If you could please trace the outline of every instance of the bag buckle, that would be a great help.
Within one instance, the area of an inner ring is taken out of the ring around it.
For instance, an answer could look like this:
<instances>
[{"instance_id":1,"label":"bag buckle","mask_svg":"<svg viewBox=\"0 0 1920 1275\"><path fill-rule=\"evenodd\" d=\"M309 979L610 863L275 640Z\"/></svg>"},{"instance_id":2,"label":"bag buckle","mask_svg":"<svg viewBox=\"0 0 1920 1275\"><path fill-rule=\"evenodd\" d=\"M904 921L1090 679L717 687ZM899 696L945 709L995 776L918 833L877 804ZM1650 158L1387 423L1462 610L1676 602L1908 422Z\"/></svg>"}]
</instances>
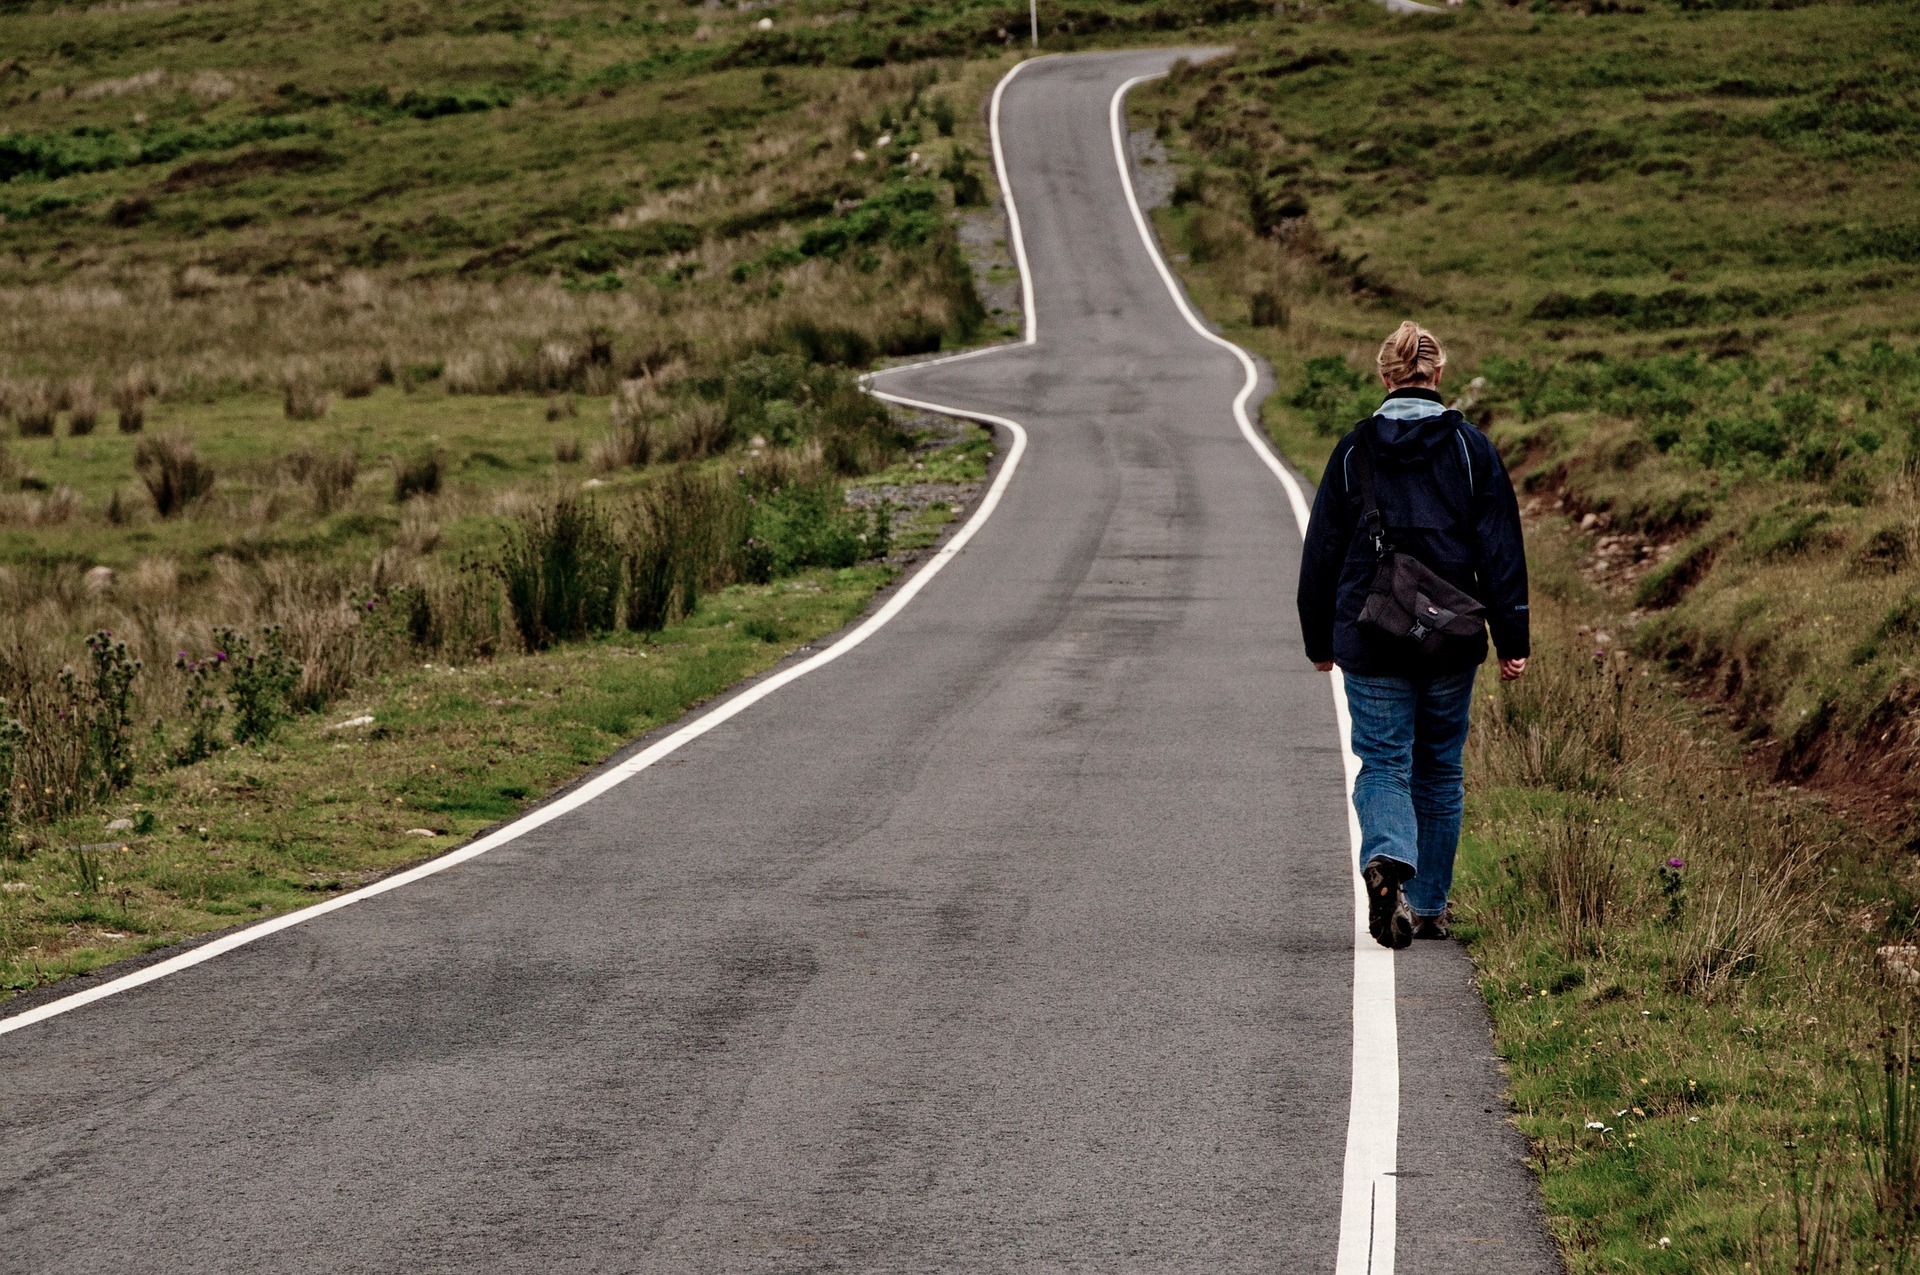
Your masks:
<instances>
[{"instance_id":1,"label":"bag buckle","mask_svg":"<svg viewBox=\"0 0 1920 1275\"><path fill-rule=\"evenodd\" d=\"M1422 641L1429 634L1430 630L1422 623L1416 622L1413 626L1409 633L1409 637L1416 641Z\"/></svg>"}]
</instances>

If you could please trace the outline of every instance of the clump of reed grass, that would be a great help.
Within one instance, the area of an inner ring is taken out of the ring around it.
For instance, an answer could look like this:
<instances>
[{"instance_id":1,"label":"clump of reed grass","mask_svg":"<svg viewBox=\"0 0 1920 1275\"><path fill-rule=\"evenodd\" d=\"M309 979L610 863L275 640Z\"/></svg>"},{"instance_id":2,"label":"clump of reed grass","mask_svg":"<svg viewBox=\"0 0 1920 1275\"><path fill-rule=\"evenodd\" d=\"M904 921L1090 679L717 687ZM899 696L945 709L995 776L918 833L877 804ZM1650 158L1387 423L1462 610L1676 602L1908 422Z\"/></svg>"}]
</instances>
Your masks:
<instances>
[{"instance_id":1,"label":"clump of reed grass","mask_svg":"<svg viewBox=\"0 0 1920 1275\"><path fill-rule=\"evenodd\" d=\"M1542 847L1541 888L1555 911L1561 941L1570 956L1582 955L1598 948L1603 943L1610 914L1620 891L1618 834L1595 819L1583 819L1576 816L1541 823L1539 835Z\"/></svg>"},{"instance_id":2,"label":"clump of reed grass","mask_svg":"<svg viewBox=\"0 0 1920 1275\"><path fill-rule=\"evenodd\" d=\"M168 518L183 512L211 493L215 482L215 471L200 455L192 440L182 433L175 432L142 438L135 450L135 466L159 517Z\"/></svg>"},{"instance_id":3,"label":"clump of reed grass","mask_svg":"<svg viewBox=\"0 0 1920 1275\"><path fill-rule=\"evenodd\" d=\"M422 501L410 501L404 510L395 544L404 552L417 556L422 556L432 552L439 542L441 531L439 524L431 517L427 503Z\"/></svg>"},{"instance_id":4,"label":"clump of reed grass","mask_svg":"<svg viewBox=\"0 0 1920 1275\"><path fill-rule=\"evenodd\" d=\"M147 402L152 392L152 386L145 372L136 368L125 373L113 384L111 398L116 414L118 431L123 434L140 433L144 428Z\"/></svg>"},{"instance_id":5,"label":"clump of reed grass","mask_svg":"<svg viewBox=\"0 0 1920 1275\"><path fill-rule=\"evenodd\" d=\"M70 383L66 392L69 434L73 436L86 436L93 432L98 421L99 407L91 378L79 378Z\"/></svg>"},{"instance_id":6,"label":"clump of reed grass","mask_svg":"<svg viewBox=\"0 0 1920 1275\"><path fill-rule=\"evenodd\" d=\"M0 698L0 862L13 857L17 847L17 835L15 829L15 755L26 739L26 726L16 717L11 715L7 701Z\"/></svg>"},{"instance_id":7,"label":"clump of reed grass","mask_svg":"<svg viewBox=\"0 0 1920 1275\"><path fill-rule=\"evenodd\" d=\"M654 632L696 609L701 592L735 578L737 555L747 542L749 507L737 483L684 468L645 488L628 511L624 529L626 540L623 564L626 587L625 608L627 627L636 632Z\"/></svg>"},{"instance_id":8,"label":"clump of reed grass","mask_svg":"<svg viewBox=\"0 0 1920 1275\"><path fill-rule=\"evenodd\" d=\"M359 457L351 447L328 452L312 448L302 448L288 454L282 466L293 480L308 487L312 495L316 511L323 516L337 508L353 490L359 473Z\"/></svg>"},{"instance_id":9,"label":"clump of reed grass","mask_svg":"<svg viewBox=\"0 0 1920 1275\"><path fill-rule=\"evenodd\" d=\"M302 374L291 374L283 380L283 409L287 420L312 421L324 418L330 410L333 396Z\"/></svg>"},{"instance_id":10,"label":"clump of reed grass","mask_svg":"<svg viewBox=\"0 0 1920 1275\"><path fill-rule=\"evenodd\" d=\"M394 501L403 504L415 496L432 496L440 491L443 479L444 462L440 453L436 450L422 453L410 458L394 458Z\"/></svg>"},{"instance_id":11,"label":"clump of reed grass","mask_svg":"<svg viewBox=\"0 0 1920 1275\"><path fill-rule=\"evenodd\" d=\"M543 650L557 642L612 630L617 616L621 555L607 520L591 499L564 495L525 514L509 531L497 565L515 625L527 650Z\"/></svg>"},{"instance_id":12,"label":"clump of reed grass","mask_svg":"<svg viewBox=\"0 0 1920 1275\"><path fill-rule=\"evenodd\" d=\"M1900 1030L1896 1046L1887 1050L1875 1075L1854 1073L1855 1133L1863 1152L1874 1203L1897 1252L1906 1252L1920 1220L1920 1075L1916 1075L1916 1051L1909 1026Z\"/></svg>"},{"instance_id":13,"label":"clump of reed grass","mask_svg":"<svg viewBox=\"0 0 1920 1275\"><path fill-rule=\"evenodd\" d=\"M58 409L58 397L44 380L34 379L16 385L10 396L10 411L18 433L23 437L50 437L54 435Z\"/></svg>"},{"instance_id":14,"label":"clump of reed grass","mask_svg":"<svg viewBox=\"0 0 1920 1275\"><path fill-rule=\"evenodd\" d=\"M660 449L661 458L670 461L695 461L722 453L732 444L733 432L724 405L697 399L680 406L672 413L664 445Z\"/></svg>"},{"instance_id":15,"label":"clump of reed grass","mask_svg":"<svg viewBox=\"0 0 1920 1275\"><path fill-rule=\"evenodd\" d=\"M581 442L576 435L562 435L554 439L553 450L556 463L564 465L578 463L582 456Z\"/></svg>"},{"instance_id":16,"label":"clump of reed grass","mask_svg":"<svg viewBox=\"0 0 1920 1275\"><path fill-rule=\"evenodd\" d=\"M1808 901L1805 891L1819 858L1789 833L1746 845L1720 847L1735 852L1716 861L1695 853L1702 868L1689 883L1687 915L1675 941L1672 980L1677 987L1708 1000L1720 994L1734 978L1751 974L1807 921Z\"/></svg>"},{"instance_id":17,"label":"clump of reed grass","mask_svg":"<svg viewBox=\"0 0 1920 1275\"><path fill-rule=\"evenodd\" d=\"M59 664L59 653L51 649L33 650L16 639L0 653L0 692L19 728L5 727L11 746L11 817L41 820L65 816L131 783L133 774L132 719L141 662L131 653L128 643L110 632L96 631L85 640L86 657L81 668Z\"/></svg>"},{"instance_id":18,"label":"clump of reed grass","mask_svg":"<svg viewBox=\"0 0 1920 1275\"><path fill-rule=\"evenodd\" d=\"M595 444L591 456L593 468L602 473L629 467L644 467L663 455L665 441L657 422L665 406L657 392L643 380L630 379L623 382L610 407L612 431L608 437Z\"/></svg>"}]
</instances>

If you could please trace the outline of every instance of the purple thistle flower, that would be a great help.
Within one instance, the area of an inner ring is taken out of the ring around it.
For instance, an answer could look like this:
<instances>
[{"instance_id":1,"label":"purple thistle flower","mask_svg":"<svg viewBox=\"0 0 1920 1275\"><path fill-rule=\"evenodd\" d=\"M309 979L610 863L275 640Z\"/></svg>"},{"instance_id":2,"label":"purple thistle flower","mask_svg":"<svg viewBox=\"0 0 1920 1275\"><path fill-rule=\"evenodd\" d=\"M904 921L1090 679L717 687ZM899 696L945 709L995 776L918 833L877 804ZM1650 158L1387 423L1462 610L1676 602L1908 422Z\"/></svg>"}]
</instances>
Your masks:
<instances>
[{"instance_id":1,"label":"purple thistle flower","mask_svg":"<svg viewBox=\"0 0 1920 1275\"><path fill-rule=\"evenodd\" d=\"M1684 867L1684 860L1677 858L1671 858L1667 860L1667 867L1678 870Z\"/></svg>"}]
</instances>

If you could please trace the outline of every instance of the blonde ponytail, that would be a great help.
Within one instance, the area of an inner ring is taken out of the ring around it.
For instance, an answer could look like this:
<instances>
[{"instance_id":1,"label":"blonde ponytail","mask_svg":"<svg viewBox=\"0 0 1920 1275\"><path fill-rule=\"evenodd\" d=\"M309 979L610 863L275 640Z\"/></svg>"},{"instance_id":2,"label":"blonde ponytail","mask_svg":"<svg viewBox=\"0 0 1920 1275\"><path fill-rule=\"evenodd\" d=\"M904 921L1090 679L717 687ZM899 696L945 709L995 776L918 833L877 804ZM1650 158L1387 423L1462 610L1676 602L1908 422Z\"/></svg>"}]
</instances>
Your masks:
<instances>
[{"instance_id":1,"label":"blonde ponytail","mask_svg":"<svg viewBox=\"0 0 1920 1275\"><path fill-rule=\"evenodd\" d=\"M1377 366L1382 376L1395 388L1410 385L1432 385L1446 365L1446 354L1437 339L1432 333L1410 320L1404 322L1383 343L1377 356Z\"/></svg>"}]
</instances>

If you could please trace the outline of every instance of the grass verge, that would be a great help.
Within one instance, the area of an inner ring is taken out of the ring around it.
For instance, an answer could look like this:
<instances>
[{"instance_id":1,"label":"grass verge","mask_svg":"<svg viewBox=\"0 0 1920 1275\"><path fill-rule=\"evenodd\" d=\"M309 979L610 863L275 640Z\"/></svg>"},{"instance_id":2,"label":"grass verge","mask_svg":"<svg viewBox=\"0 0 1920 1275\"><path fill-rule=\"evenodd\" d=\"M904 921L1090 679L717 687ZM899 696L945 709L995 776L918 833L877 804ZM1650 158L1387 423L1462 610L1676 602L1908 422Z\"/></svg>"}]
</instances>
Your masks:
<instances>
[{"instance_id":1,"label":"grass verge","mask_svg":"<svg viewBox=\"0 0 1920 1275\"><path fill-rule=\"evenodd\" d=\"M1198 302L1279 372L1265 424L1289 456L1314 476L1336 437L1373 407L1372 350L1402 317L1421 317L1450 344L1449 392L1501 446L1521 486L1534 572L1535 666L1520 685L1481 687L1469 760L1469 817L1456 900L1562 1249L1572 1271L1893 1271L1914 1265L1920 1138L1911 1117L1919 881L1911 840L1915 478L1915 259L1908 241L1916 110L1912 11L1876 3L1762 9L1542 3L1401 20L1358 2L1293 13L1258 30L1229 59L1181 70L1131 105L1183 169L1159 229Z\"/></svg>"},{"instance_id":2,"label":"grass verge","mask_svg":"<svg viewBox=\"0 0 1920 1275\"><path fill-rule=\"evenodd\" d=\"M323 716L305 716L261 746L224 750L206 761L142 779L106 809L34 829L37 850L0 868L0 992L20 991L203 932L284 912L354 887L516 813L624 745L855 618L894 572L881 564L816 571L767 585L735 585L705 599L696 614L650 637L625 633L504 661L425 665L389 672L357 689Z\"/></svg>"}]
</instances>

